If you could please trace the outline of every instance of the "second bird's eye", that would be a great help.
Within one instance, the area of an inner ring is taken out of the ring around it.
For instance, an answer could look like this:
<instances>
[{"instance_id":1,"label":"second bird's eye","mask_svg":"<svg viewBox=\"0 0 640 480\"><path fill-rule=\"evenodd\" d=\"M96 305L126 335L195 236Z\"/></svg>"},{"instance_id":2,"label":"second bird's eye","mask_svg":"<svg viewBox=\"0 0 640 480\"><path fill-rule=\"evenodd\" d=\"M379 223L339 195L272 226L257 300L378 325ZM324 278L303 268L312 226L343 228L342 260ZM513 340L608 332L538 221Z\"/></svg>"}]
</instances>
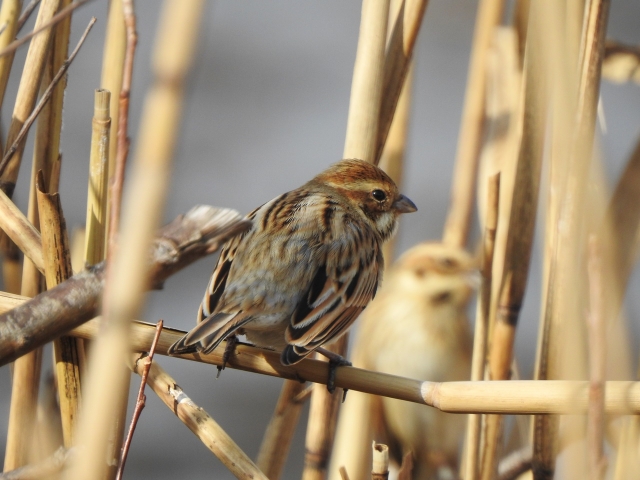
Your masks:
<instances>
[{"instance_id":1,"label":"second bird's eye","mask_svg":"<svg viewBox=\"0 0 640 480\"><path fill-rule=\"evenodd\" d=\"M386 199L386 195L384 191L379 189L377 189L372 191L372 195L375 200L380 201L380 202L385 200Z\"/></svg>"}]
</instances>

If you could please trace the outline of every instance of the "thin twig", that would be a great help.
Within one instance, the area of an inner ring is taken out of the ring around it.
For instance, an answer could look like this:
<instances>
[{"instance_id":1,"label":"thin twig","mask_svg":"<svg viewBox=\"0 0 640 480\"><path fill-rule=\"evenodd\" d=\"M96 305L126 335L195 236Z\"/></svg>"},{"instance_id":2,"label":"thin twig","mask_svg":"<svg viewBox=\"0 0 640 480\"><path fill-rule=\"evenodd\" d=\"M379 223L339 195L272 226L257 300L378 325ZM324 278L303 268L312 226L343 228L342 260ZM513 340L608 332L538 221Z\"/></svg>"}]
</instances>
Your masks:
<instances>
[{"instance_id":1,"label":"thin twig","mask_svg":"<svg viewBox=\"0 0 640 480\"><path fill-rule=\"evenodd\" d=\"M32 0L25 8L18 19L17 24L17 31L20 31L24 25L28 20L35 9L41 0Z\"/></svg>"},{"instance_id":2,"label":"thin twig","mask_svg":"<svg viewBox=\"0 0 640 480\"><path fill-rule=\"evenodd\" d=\"M69 57L62 65L41 97L40 101L26 120L14 141L8 149L0 162L0 175L2 175L12 157L18 149L21 143L28 133L30 128L40 113L51 97L54 89L58 83L63 77L70 66L91 29L96 22L96 18L93 16L75 48Z\"/></svg>"},{"instance_id":3,"label":"thin twig","mask_svg":"<svg viewBox=\"0 0 640 480\"><path fill-rule=\"evenodd\" d=\"M266 476L261 472L248 456L211 417L206 411L193 402L170 375L161 368L157 362L150 365L147 382L163 403L170 409L237 478L245 480L267 480ZM133 354L127 362L130 369L139 374L141 366L138 361L139 355Z\"/></svg>"},{"instance_id":4,"label":"thin twig","mask_svg":"<svg viewBox=\"0 0 640 480\"><path fill-rule=\"evenodd\" d=\"M122 83L119 99L116 154L115 158L114 175L109 186L109 219L107 247L107 258L109 262L114 255L117 235L120 222L122 195L127 158L129 152L130 140L128 136L128 126L130 97L135 51L137 43L136 20L132 0L121 0L124 13L124 19L126 30L126 47Z\"/></svg>"},{"instance_id":5,"label":"thin twig","mask_svg":"<svg viewBox=\"0 0 640 480\"><path fill-rule=\"evenodd\" d=\"M121 480L128 453L137 423L146 403L146 396L144 392L156 347L163 327L163 320L159 320L156 325L156 332L148 355L140 359L143 363L141 381L137 399L128 433L122 449L121 459L117 471L116 480Z\"/></svg>"},{"instance_id":6,"label":"thin twig","mask_svg":"<svg viewBox=\"0 0 640 480\"><path fill-rule=\"evenodd\" d=\"M50 20L28 34L13 42L0 51L0 58L13 52L33 37L45 30L55 25L71 14L74 10L91 0L79 0L65 8L53 16L52 16Z\"/></svg>"}]
</instances>

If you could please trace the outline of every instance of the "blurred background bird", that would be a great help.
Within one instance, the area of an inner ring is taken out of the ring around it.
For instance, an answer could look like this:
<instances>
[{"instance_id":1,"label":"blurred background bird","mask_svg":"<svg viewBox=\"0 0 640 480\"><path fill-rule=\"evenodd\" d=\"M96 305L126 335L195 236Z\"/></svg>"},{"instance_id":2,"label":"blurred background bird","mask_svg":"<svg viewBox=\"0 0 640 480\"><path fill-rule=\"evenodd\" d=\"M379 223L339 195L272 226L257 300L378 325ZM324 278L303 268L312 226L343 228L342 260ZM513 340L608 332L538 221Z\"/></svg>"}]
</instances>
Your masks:
<instances>
[{"instance_id":1,"label":"blurred background bird","mask_svg":"<svg viewBox=\"0 0 640 480\"><path fill-rule=\"evenodd\" d=\"M472 340L466 309L478 278L477 263L473 257L461 249L439 243L422 243L407 251L390 270L377 297L365 311L356 349L359 363L366 368L403 377L440 382L469 380ZM466 416L444 413L434 408L393 399L375 397L372 402L376 439L389 445L393 457L399 463L406 452L411 451L414 459L413 479L434 479L457 478L459 452L464 434Z\"/></svg>"}]
</instances>

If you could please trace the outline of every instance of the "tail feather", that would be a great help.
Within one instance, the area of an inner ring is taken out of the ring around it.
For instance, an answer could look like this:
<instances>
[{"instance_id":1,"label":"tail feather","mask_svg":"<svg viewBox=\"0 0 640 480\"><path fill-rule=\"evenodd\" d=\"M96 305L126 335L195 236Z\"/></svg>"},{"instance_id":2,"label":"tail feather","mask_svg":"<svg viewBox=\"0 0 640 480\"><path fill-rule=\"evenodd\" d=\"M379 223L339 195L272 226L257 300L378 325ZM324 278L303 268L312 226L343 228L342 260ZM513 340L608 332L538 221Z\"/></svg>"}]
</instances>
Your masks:
<instances>
[{"instance_id":1,"label":"tail feather","mask_svg":"<svg viewBox=\"0 0 640 480\"><path fill-rule=\"evenodd\" d=\"M281 363L286 366L292 365L297 363L314 351L312 350L308 350L304 347L288 344L284 349L281 354Z\"/></svg>"},{"instance_id":2,"label":"tail feather","mask_svg":"<svg viewBox=\"0 0 640 480\"><path fill-rule=\"evenodd\" d=\"M170 347L168 351L169 355L192 353L197 351L205 353L209 353L215 349L222 341L237 330L240 326L246 322L246 319L237 319L238 313L218 313L210 316L201 322L184 336Z\"/></svg>"}]
</instances>

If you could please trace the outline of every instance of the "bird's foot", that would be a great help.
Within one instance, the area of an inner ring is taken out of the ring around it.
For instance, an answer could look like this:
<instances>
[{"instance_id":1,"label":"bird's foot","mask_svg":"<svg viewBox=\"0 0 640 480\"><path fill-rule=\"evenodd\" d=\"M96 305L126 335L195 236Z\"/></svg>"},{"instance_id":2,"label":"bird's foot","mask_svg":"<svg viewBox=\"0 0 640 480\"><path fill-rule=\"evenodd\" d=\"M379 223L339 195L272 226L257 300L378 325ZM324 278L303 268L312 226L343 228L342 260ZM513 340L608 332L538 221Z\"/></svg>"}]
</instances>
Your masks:
<instances>
[{"instance_id":1,"label":"bird's foot","mask_svg":"<svg viewBox=\"0 0 640 480\"><path fill-rule=\"evenodd\" d=\"M336 353L320 347L315 350L329 359L329 373L327 383L327 389L331 395L334 393L336 388L335 384L337 368L344 366L352 366L351 362L350 362L340 355ZM343 395L342 401L346 400L347 389L345 389Z\"/></svg>"},{"instance_id":2,"label":"bird's foot","mask_svg":"<svg viewBox=\"0 0 640 480\"><path fill-rule=\"evenodd\" d=\"M218 366L217 369L218 370L216 378L219 378L221 371L225 369L230 356L234 353L235 347L239 342L237 336L233 335L226 339L226 344L222 359L222 365Z\"/></svg>"}]
</instances>

